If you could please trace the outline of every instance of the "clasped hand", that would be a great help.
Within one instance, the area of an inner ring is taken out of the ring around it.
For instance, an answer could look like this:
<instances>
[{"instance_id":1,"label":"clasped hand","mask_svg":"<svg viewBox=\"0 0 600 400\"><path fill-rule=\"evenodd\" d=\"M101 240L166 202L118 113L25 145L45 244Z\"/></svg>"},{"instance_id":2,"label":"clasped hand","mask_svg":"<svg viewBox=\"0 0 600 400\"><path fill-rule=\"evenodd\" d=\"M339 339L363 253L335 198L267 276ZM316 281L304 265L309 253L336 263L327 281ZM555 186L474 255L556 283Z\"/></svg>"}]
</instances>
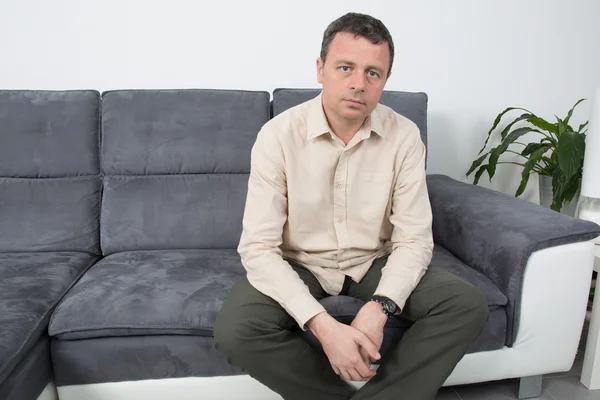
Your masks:
<instances>
[{"instance_id":1,"label":"clasped hand","mask_svg":"<svg viewBox=\"0 0 600 400\"><path fill-rule=\"evenodd\" d=\"M371 363L380 359L379 350L383 340L383 328L387 319L379 304L371 301L365 304L361 309L350 326L340 323L326 313L318 314L307 323L308 328L312 331L320 342L327 357L335 373L347 380L360 381L368 380L376 375L376 371L370 369Z\"/></svg>"}]
</instances>

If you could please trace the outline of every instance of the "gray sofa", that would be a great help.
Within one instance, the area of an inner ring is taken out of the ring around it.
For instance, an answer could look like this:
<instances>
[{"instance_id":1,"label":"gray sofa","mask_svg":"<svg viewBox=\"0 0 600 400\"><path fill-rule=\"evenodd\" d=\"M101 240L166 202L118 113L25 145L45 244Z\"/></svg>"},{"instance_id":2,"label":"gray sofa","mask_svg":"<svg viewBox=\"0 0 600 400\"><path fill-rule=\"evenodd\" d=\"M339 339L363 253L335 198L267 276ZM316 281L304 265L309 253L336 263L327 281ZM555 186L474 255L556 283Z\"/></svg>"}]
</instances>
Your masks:
<instances>
[{"instance_id":1,"label":"gray sofa","mask_svg":"<svg viewBox=\"0 0 600 400\"><path fill-rule=\"evenodd\" d=\"M316 95L318 90L277 89L272 100L267 92L212 90L120 90L101 93L94 91L0 91L0 399L35 399L50 381L56 385L60 399L77 398L75 388L95 388L104 383L166 381L178 378L239 376L244 374L214 348L211 328L225 296L244 271L236 251L240 234L250 161L250 150L259 129L270 118ZM444 175L429 175L428 184L434 215L435 250L431 268L444 268L477 285L485 294L491 311L487 327L468 351L472 354L509 349L515 345L520 326L525 273L534 253L553 248L586 243L600 234L600 226L569 217L502 193L459 182ZM427 144L427 97L424 93L384 92L382 102L414 121L421 128L422 140ZM350 321L362 302L336 295L322 301L328 310L341 321ZM383 352L409 327L399 317L387 324ZM580 291L573 296L583 309L572 312L583 315L587 294ZM590 279L592 263L577 271L579 280ZM569 346L559 365L566 365L572 353ZM304 339L318 348L318 343L308 332ZM206 394L197 398L224 398ZM581 325L569 329L580 332Z\"/></svg>"}]
</instances>

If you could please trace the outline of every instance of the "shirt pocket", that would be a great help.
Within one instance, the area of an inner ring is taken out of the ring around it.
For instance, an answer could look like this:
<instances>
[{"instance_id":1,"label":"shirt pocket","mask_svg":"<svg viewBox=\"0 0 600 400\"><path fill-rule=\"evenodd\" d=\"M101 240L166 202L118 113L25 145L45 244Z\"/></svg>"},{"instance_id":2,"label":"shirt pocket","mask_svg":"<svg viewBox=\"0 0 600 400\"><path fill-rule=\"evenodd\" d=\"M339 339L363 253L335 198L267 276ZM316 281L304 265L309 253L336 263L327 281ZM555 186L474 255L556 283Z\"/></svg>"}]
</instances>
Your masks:
<instances>
[{"instance_id":1,"label":"shirt pocket","mask_svg":"<svg viewBox=\"0 0 600 400\"><path fill-rule=\"evenodd\" d=\"M389 172L367 173L359 174L358 197L360 209L355 211L359 220L366 221L370 223L375 222L382 222L387 217L391 196L394 177L394 170Z\"/></svg>"}]
</instances>

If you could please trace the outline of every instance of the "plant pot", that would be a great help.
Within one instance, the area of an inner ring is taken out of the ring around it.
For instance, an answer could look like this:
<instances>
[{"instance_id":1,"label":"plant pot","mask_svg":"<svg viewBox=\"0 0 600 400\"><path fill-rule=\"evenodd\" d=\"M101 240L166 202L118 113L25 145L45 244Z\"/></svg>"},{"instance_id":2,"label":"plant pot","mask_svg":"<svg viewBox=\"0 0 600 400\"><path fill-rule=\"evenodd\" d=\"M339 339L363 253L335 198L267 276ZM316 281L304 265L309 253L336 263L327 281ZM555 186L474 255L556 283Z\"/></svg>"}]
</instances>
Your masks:
<instances>
[{"instance_id":1,"label":"plant pot","mask_svg":"<svg viewBox=\"0 0 600 400\"><path fill-rule=\"evenodd\" d=\"M539 175L539 189L540 205L545 207L550 208L553 200L552 181L552 176ZM578 200L580 196L580 190L578 190L571 202L563 204L561 208L561 213L567 215L571 216L575 216Z\"/></svg>"}]
</instances>

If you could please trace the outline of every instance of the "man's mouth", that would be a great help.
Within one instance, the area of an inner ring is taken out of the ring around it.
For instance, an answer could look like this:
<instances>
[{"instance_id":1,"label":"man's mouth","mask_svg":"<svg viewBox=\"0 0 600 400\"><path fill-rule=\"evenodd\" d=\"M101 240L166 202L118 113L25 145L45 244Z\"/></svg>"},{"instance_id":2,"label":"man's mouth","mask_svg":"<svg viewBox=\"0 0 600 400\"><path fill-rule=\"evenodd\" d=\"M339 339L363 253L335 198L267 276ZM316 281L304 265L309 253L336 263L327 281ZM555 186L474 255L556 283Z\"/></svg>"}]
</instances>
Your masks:
<instances>
[{"instance_id":1,"label":"man's mouth","mask_svg":"<svg viewBox=\"0 0 600 400\"><path fill-rule=\"evenodd\" d=\"M353 104L360 105L364 105L364 103L358 100L351 99L347 99L345 100Z\"/></svg>"}]
</instances>

